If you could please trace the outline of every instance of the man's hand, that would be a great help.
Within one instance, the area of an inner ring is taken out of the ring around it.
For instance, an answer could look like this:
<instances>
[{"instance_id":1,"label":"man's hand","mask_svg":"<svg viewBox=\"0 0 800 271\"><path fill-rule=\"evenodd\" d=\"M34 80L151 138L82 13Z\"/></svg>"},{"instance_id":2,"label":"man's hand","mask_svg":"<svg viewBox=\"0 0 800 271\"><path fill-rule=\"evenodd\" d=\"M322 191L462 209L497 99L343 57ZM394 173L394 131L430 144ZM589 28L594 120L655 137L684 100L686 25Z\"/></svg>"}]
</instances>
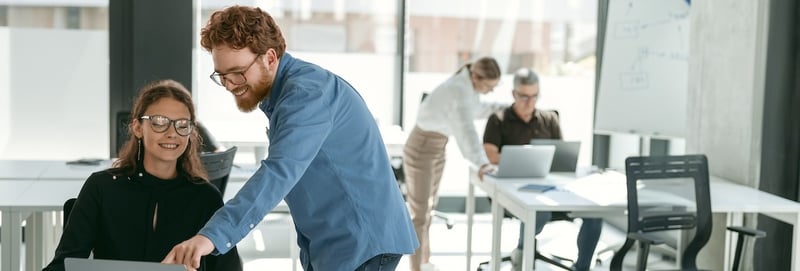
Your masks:
<instances>
[{"instance_id":1,"label":"man's hand","mask_svg":"<svg viewBox=\"0 0 800 271\"><path fill-rule=\"evenodd\" d=\"M195 271L199 268L201 256L210 254L214 249L214 245L207 237L200 235L195 235L194 237L179 244L174 247L161 262L165 264L183 264L190 271Z\"/></svg>"},{"instance_id":2,"label":"man's hand","mask_svg":"<svg viewBox=\"0 0 800 271\"><path fill-rule=\"evenodd\" d=\"M480 180L483 181L483 176L488 173L492 173L496 171L498 169L493 165L488 163L481 166L478 172L478 175Z\"/></svg>"}]
</instances>

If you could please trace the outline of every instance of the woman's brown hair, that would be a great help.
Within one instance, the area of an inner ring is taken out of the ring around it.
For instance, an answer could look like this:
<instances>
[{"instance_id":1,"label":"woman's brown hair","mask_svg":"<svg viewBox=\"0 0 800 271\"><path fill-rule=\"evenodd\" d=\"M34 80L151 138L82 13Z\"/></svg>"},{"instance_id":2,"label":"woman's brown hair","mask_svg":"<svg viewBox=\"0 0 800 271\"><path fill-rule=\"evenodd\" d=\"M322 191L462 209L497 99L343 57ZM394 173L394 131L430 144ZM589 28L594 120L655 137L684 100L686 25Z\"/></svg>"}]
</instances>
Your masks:
<instances>
[{"instance_id":1,"label":"woman's brown hair","mask_svg":"<svg viewBox=\"0 0 800 271\"><path fill-rule=\"evenodd\" d=\"M141 88L140 93L133 106L128 126L128 134L131 135L123 145L119 151L119 158L113 163L111 171L112 174L134 175L139 168L141 162L138 158L140 154L139 138L135 137L133 131L133 123L143 116L149 106L164 98L171 98L185 105L188 109L190 113L190 119L196 127L196 116L191 95L183 85L173 80L160 80L151 83ZM200 160L198 150L199 138L198 129L192 129L188 139L189 144L183 154L177 160L178 172L186 175L191 180L197 182L208 182L207 174Z\"/></svg>"},{"instance_id":2,"label":"woman's brown hair","mask_svg":"<svg viewBox=\"0 0 800 271\"><path fill-rule=\"evenodd\" d=\"M210 52L214 46L224 44L234 49L250 48L256 54L265 54L270 47L275 50L276 56L280 59L285 51L286 45L283 35L279 27L273 18L266 12L258 8L239 6L231 6L223 10L214 12L211 16L205 27L201 30L201 46L206 50Z\"/></svg>"},{"instance_id":3,"label":"woman's brown hair","mask_svg":"<svg viewBox=\"0 0 800 271\"><path fill-rule=\"evenodd\" d=\"M466 64L458 69L456 73L457 75L462 69L466 68L470 70L470 74L474 74L479 79L488 79L492 80L500 78L501 74L500 68L497 62L494 58L490 57L482 57L471 63Z\"/></svg>"}]
</instances>

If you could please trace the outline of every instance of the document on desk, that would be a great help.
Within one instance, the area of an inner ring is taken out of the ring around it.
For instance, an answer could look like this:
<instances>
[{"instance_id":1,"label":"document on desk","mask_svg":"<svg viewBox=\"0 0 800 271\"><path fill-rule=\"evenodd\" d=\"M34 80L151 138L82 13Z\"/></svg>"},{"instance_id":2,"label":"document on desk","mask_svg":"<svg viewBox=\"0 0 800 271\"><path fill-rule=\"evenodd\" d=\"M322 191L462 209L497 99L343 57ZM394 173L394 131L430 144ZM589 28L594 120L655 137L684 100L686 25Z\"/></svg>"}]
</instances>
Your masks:
<instances>
[{"instance_id":1,"label":"document on desk","mask_svg":"<svg viewBox=\"0 0 800 271\"><path fill-rule=\"evenodd\" d=\"M519 191L528 192L534 192L543 193L548 191L553 190L557 187L553 185L529 184L526 184L518 189Z\"/></svg>"}]
</instances>

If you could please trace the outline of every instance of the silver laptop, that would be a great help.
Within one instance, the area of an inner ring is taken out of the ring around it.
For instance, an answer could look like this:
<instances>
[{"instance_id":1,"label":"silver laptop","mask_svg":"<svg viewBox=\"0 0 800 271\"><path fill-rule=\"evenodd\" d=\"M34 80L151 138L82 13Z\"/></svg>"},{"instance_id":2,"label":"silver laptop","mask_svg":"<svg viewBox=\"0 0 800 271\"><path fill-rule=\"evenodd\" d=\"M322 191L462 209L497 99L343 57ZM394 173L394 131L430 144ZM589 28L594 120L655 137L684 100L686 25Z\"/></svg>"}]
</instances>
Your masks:
<instances>
[{"instance_id":1,"label":"silver laptop","mask_svg":"<svg viewBox=\"0 0 800 271\"><path fill-rule=\"evenodd\" d=\"M139 271L143 270L154 271L186 271L185 267L182 265L169 265L152 262L113 260L90 259L82 258L66 258L64 263L65 265L65 271Z\"/></svg>"},{"instance_id":2,"label":"silver laptop","mask_svg":"<svg viewBox=\"0 0 800 271\"><path fill-rule=\"evenodd\" d=\"M553 157L556 147L551 145L543 145L539 146L529 145L507 145L502 147L498 170L491 175L501 178L534 178L547 176L549 173Z\"/></svg>"},{"instance_id":3,"label":"silver laptop","mask_svg":"<svg viewBox=\"0 0 800 271\"><path fill-rule=\"evenodd\" d=\"M550 172L574 172L576 171L581 141L565 141L557 139L532 139L530 144L535 145L554 145L556 148Z\"/></svg>"}]
</instances>

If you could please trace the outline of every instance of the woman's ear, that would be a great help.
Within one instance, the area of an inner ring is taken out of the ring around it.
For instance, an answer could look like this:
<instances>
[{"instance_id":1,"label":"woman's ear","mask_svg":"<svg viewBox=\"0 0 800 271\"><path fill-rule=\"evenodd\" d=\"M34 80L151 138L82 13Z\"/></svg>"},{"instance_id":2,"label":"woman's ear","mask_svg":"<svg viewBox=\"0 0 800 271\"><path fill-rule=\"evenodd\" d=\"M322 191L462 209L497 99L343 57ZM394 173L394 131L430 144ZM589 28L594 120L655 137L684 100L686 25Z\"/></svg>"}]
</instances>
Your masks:
<instances>
[{"instance_id":1,"label":"woman's ear","mask_svg":"<svg viewBox=\"0 0 800 271\"><path fill-rule=\"evenodd\" d=\"M140 120L136 119L133 119L129 125L130 129L132 132L133 136L140 139L143 137L143 133Z\"/></svg>"}]
</instances>

